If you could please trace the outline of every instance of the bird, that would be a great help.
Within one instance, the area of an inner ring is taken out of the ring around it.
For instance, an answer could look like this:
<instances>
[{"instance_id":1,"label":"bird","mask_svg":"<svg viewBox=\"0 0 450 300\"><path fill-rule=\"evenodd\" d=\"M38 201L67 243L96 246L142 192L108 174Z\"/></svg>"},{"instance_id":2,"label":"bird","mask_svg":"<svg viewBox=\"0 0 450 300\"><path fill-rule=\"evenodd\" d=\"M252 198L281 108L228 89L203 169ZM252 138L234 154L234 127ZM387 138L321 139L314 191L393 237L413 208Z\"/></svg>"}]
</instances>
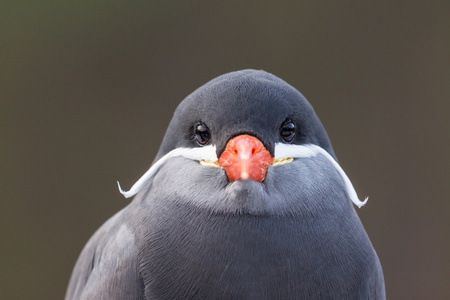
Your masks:
<instances>
[{"instance_id":1,"label":"bird","mask_svg":"<svg viewBox=\"0 0 450 300\"><path fill-rule=\"evenodd\" d=\"M64 299L385 299L385 285L380 260L353 206L361 207L368 200L359 200L351 181L339 164L326 131L311 105L299 91L279 77L262 70L245 69L220 75L192 92L177 107L154 160L147 172L127 192L117 185L125 197L135 197L128 205L105 222L88 241L75 264Z\"/></svg>"}]
</instances>

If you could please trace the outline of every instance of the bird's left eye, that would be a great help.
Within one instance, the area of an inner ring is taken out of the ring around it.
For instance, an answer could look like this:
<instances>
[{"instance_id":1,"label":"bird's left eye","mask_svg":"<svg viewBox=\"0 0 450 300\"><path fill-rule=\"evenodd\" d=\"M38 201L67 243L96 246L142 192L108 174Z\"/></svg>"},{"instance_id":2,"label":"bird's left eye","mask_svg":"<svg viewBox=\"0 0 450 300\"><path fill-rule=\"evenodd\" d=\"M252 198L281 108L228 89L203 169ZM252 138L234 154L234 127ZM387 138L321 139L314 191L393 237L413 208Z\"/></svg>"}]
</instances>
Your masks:
<instances>
[{"instance_id":1,"label":"bird's left eye","mask_svg":"<svg viewBox=\"0 0 450 300\"><path fill-rule=\"evenodd\" d=\"M197 143L202 146L207 144L209 142L210 138L210 132L208 128L205 124L201 123L195 126L194 132L194 136Z\"/></svg>"},{"instance_id":2,"label":"bird's left eye","mask_svg":"<svg viewBox=\"0 0 450 300\"><path fill-rule=\"evenodd\" d=\"M296 130L295 124L291 121L290 120L286 120L281 127L280 131L280 135L282 139L286 142L291 142L295 136Z\"/></svg>"}]
</instances>

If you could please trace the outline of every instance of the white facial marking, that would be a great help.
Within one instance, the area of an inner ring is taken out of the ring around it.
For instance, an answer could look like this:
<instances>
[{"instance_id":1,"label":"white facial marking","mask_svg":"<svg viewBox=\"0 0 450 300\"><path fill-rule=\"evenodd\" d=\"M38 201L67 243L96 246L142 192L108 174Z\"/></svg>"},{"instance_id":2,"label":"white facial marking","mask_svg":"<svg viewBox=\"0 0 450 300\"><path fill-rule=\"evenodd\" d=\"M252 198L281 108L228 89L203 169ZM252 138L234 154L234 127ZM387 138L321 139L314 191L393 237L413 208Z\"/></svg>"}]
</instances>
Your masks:
<instances>
[{"instance_id":1,"label":"white facial marking","mask_svg":"<svg viewBox=\"0 0 450 300\"><path fill-rule=\"evenodd\" d=\"M312 144L303 145L299 145L285 144L279 143L275 145L275 160L291 157L296 158L306 158L313 157L319 154L321 154L327 158L330 161L340 174L345 183L348 196L356 206L361 207L367 202L368 198L366 197L364 201L360 201L354 188L351 182L343 170L340 166L329 153L322 148L316 145Z\"/></svg>"},{"instance_id":2,"label":"white facial marking","mask_svg":"<svg viewBox=\"0 0 450 300\"><path fill-rule=\"evenodd\" d=\"M356 192L351 182L343 170L330 154L322 148L314 144L300 145L296 145L279 143L275 145L275 154L272 166L280 166L292 162L294 158L307 158L314 157L321 154L328 159L340 174L346 186L346 190L351 200L356 206L361 207L367 202L368 198L363 201L360 201L357 196ZM154 164L150 168L131 188L129 191L123 191L118 181L119 191L127 198L134 196L144 187L157 172L160 168L168 159L179 156L198 161L204 166L220 168L217 162L216 148L213 144L209 146L194 148L176 148L165 155Z\"/></svg>"},{"instance_id":3,"label":"white facial marking","mask_svg":"<svg viewBox=\"0 0 450 300\"><path fill-rule=\"evenodd\" d=\"M118 181L117 182L120 193L121 193L127 198L131 197L137 194L150 180L157 172L160 168L168 159L179 156L194 160L200 161L204 160L207 161L214 162L218 160L216 153L216 147L212 145L203 147L195 148L177 148L171 151L158 160L155 164L151 166L149 170L133 185L129 191L123 191Z\"/></svg>"}]
</instances>

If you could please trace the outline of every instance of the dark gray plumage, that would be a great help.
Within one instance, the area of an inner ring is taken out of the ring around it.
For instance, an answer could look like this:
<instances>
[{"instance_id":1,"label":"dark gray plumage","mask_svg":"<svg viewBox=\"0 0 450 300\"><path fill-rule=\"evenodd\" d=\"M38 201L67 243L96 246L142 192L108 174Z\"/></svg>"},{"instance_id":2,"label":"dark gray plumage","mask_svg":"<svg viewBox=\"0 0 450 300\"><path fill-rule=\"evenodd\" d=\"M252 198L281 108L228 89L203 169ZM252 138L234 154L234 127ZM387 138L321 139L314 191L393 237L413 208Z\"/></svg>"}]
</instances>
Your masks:
<instances>
[{"instance_id":1,"label":"dark gray plumage","mask_svg":"<svg viewBox=\"0 0 450 300\"><path fill-rule=\"evenodd\" d=\"M268 168L266 177L263 182L248 180L229 181L223 169L205 167L197 161L181 157L174 157L166 161L155 175L130 204L105 223L88 242L78 259L69 284L66 299L385 299L383 275L378 258L347 194L344 182L338 172L322 154L314 157L297 159L286 165ZM230 138L247 133L258 138L273 156L276 144L281 142L279 134L281 125L288 117L299 127L292 144L317 144L335 158L334 152L324 129L309 103L299 92L282 80L264 71L244 70L222 75L196 90L179 105L169 126L155 162L175 148L200 148L193 137L193 127L199 122L207 124L211 133L210 145L215 145L219 157Z\"/></svg>"}]
</instances>

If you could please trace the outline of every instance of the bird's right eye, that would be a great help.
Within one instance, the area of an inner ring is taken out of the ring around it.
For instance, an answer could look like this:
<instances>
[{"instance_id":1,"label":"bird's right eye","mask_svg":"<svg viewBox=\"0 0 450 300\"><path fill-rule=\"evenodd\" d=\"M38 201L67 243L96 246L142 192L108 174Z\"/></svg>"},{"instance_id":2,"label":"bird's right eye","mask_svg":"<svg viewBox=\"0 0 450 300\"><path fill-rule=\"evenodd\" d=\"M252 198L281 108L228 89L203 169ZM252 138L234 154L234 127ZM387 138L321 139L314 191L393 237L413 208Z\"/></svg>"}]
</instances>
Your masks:
<instances>
[{"instance_id":1,"label":"bird's right eye","mask_svg":"<svg viewBox=\"0 0 450 300\"><path fill-rule=\"evenodd\" d=\"M290 120L289 119L285 121L281 127L280 131L280 135L282 139L286 142L291 142L293 139L296 133L296 127L294 123Z\"/></svg>"},{"instance_id":2,"label":"bird's right eye","mask_svg":"<svg viewBox=\"0 0 450 300\"><path fill-rule=\"evenodd\" d=\"M211 136L208 128L205 124L201 123L200 123L196 125L194 129L194 136L197 143L201 146L206 145L209 141Z\"/></svg>"}]
</instances>

